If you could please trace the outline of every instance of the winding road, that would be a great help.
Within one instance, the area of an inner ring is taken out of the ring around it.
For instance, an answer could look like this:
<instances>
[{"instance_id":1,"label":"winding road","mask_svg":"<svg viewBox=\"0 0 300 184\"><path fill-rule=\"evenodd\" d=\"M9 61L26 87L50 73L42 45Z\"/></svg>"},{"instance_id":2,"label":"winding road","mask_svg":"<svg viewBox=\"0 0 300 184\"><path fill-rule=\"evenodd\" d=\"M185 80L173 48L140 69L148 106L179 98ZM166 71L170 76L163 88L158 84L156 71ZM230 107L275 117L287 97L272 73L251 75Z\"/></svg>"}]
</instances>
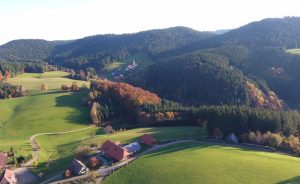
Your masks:
<instances>
[{"instance_id":1,"label":"winding road","mask_svg":"<svg viewBox=\"0 0 300 184\"><path fill-rule=\"evenodd\" d=\"M79 129L68 131L58 132L40 133L36 134L31 136L29 140L31 145L34 152L34 156L32 159L21 165L23 167L18 168L14 170L16 176L18 180L18 183L23 184L32 183L37 180L37 177L30 172L28 168L30 166L39 159L39 147L37 141L35 140L38 136L47 135L58 135L72 133L85 130L94 127L94 125L91 126Z\"/></svg>"},{"instance_id":2,"label":"winding road","mask_svg":"<svg viewBox=\"0 0 300 184\"><path fill-rule=\"evenodd\" d=\"M68 131L58 132L42 133L36 134L31 136L29 142L30 140L30 142L32 146L32 148L34 152L34 157L30 160L23 164L22 165L23 167L27 167L33 164L33 163L39 159L39 148L38 144L35 139L39 136L46 135L58 135L72 133L84 130L89 129L96 126L93 125L91 126L79 129Z\"/></svg>"}]
</instances>

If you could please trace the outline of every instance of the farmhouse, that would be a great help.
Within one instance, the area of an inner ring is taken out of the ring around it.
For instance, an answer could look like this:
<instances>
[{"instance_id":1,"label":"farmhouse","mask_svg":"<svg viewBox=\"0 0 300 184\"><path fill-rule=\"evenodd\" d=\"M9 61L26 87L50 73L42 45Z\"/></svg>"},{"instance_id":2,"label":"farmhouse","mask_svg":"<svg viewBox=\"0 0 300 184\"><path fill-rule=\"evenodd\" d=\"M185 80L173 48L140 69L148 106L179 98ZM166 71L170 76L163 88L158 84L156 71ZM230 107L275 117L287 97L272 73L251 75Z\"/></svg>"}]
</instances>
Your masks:
<instances>
[{"instance_id":1,"label":"farmhouse","mask_svg":"<svg viewBox=\"0 0 300 184\"><path fill-rule=\"evenodd\" d=\"M80 161L76 159L73 159L73 160L70 165L68 170L70 171L73 176L77 176L87 174L89 171L89 169Z\"/></svg>"},{"instance_id":2,"label":"farmhouse","mask_svg":"<svg viewBox=\"0 0 300 184\"><path fill-rule=\"evenodd\" d=\"M144 135L140 137L140 141L145 144L149 146L151 146L157 143L158 142L155 138L150 135L146 134L144 134Z\"/></svg>"},{"instance_id":3,"label":"farmhouse","mask_svg":"<svg viewBox=\"0 0 300 184\"><path fill-rule=\"evenodd\" d=\"M135 142L130 144L129 144L123 147L123 149L127 150L128 153L132 155L133 154L141 150L141 147L139 143Z\"/></svg>"},{"instance_id":4,"label":"farmhouse","mask_svg":"<svg viewBox=\"0 0 300 184\"><path fill-rule=\"evenodd\" d=\"M101 148L101 150L107 154L107 155L116 160L119 161L127 159L130 154L127 150L116 144L108 140L104 142Z\"/></svg>"},{"instance_id":5,"label":"farmhouse","mask_svg":"<svg viewBox=\"0 0 300 184\"><path fill-rule=\"evenodd\" d=\"M0 170L5 168L6 164L7 164L8 160L7 154L0 152Z\"/></svg>"},{"instance_id":6,"label":"farmhouse","mask_svg":"<svg viewBox=\"0 0 300 184\"><path fill-rule=\"evenodd\" d=\"M2 174L0 177L0 184L16 184L17 182L14 172L10 170L6 169Z\"/></svg>"}]
</instances>

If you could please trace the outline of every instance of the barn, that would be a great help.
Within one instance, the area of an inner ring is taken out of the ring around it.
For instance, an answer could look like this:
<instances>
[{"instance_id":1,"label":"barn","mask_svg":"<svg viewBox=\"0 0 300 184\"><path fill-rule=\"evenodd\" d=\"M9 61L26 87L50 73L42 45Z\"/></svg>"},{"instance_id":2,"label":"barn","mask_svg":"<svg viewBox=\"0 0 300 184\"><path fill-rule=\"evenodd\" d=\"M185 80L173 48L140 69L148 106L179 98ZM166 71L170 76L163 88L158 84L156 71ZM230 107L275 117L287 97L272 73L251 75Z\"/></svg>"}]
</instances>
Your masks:
<instances>
[{"instance_id":1,"label":"barn","mask_svg":"<svg viewBox=\"0 0 300 184\"><path fill-rule=\"evenodd\" d=\"M117 161L119 161L127 159L130 154L127 150L121 147L121 146L114 143L108 140L102 144L101 151L102 151L110 157L116 160Z\"/></svg>"},{"instance_id":2,"label":"barn","mask_svg":"<svg viewBox=\"0 0 300 184\"><path fill-rule=\"evenodd\" d=\"M144 134L144 135L140 137L140 141L145 144L149 146L151 146L159 142L152 136L147 134Z\"/></svg>"}]
</instances>

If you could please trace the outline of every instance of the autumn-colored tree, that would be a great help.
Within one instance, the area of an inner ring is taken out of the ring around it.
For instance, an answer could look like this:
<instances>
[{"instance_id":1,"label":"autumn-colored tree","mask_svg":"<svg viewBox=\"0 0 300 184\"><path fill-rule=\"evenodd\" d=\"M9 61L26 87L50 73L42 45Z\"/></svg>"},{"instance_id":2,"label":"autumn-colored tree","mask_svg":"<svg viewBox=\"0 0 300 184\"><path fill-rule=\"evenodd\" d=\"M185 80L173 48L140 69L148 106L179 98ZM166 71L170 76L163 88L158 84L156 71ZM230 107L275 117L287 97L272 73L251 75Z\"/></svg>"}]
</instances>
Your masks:
<instances>
[{"instance_id":1,"label":"autumn-colored tree","mask_svg":"<svg viewBox=\"0 0 300 184\"><path fill-rule=\"evenodd\" d=\"M61 90L66 91L68 91L70 88L66 85L61 85Z\"/></svg>"},{"instance_id":2,"label":"autumn-colored tree","mask_svg":"<svg viewBox=\"0 0 300 184\"><path fill-rule=\"evenodd\" d=\"M99 104L95 102L94 102L90 112L90 116L93 124L100 126L98 125L100 125L100 121L101 121L98 115L98 110Z\"/></svg>"},{"instance_id":3,"label":"autumn-colored tree","mask_svg":"<svg viewBox=\"0 0 300 184\"><path fill-rule=\"evenodd\" d=\"M174 113L172 112L165 112L165 117L169 119L173 119L174 117Z\"/></svg>"},{"instance_id":4,"label":"autumn-colored tree","mask_svg":"<svg viewBox=\"0 0 300 184\"><path fill-rule=\"evenodd\" d=\"M155 119L157 122L161 121L165 119L164 113L159 112L155 114Z\"/></svg>"},{"instance_id":5,"label":"autumn-colored tree","mask_svg":"<svg viewBox=\"0 0 300 184\"><path fill-rule=\"evenodd\" d=\"M89 167L94 168L100 164L101 160L99 160L94 156L92 157L91 157L88 163L88 165Z\"/></svg>"},{"instance_id":6,"label":"autumn-colored tree","mask_svg":"<svg viewBox=\"0 0 300 184\"><path fill-rule=\"evenodd\" d=\"M20 87L20 96L26 96L27 94L27 92L24 86L22 84Z\"/></svg>"},{"instance_id":7,"label":"autumn-colored tree","mask_svg":"<svg viewBox=\"0 0 300 184\"><path fill-rule=\"evenodd\" d=\"M11 75L9 71L5 71L5 76L6 80L9 80L11 76Z\"/></svg>"},{"instance_id":8,"label":"autumn-colored tree","mask_svg":"<svg viewBox=\"0 0 300 184\"><path fill-rule=\"evenodd\" d=\"M249 138L250 143L256 143L256 134L254 132L250 132L248 135L248 140Z\"/></svg>"},{"instance_id":9,"label":"autumn-colored tree","mask_svg":"<svg viewBox=\"0 0 300 184\"><path fill-rule=\"evenodd\" d=\"M43 83L41 86L41 91L44 92L48 92L48 87L47 83Z\"/></svg>"},{"instance_id":10,"label":"autumn-colored tree","mask_svg":"<svg viewBox=\"0 0 300 184\"><path fill-rule=\"evenodd\" d=\"M75 82L71 85L71 91L76 92L80 90L80 89L79 85Z\"/></svg>"},{"instance_id":11,"label":"autumn-colored tree","mask_svg":"<svg viewBox=\"0 0 300 184\"><path fill-rule=\"evenodd\" d=\"M4 79L4 78L1 72L0 73L0 81L3 81Z\"/></svg>"},{"instance_id":12,"label":"autumn-colored tree","mask_svg":"<svg viewBox=\"0 0 300 184\"><path fill-rule=\"evenodd\" d=\"M222 138L223 140L224 135L222 130L218 128L215 128L212 133L212 137L215 139L221 140Z\"/></svg>"}]
</instances>

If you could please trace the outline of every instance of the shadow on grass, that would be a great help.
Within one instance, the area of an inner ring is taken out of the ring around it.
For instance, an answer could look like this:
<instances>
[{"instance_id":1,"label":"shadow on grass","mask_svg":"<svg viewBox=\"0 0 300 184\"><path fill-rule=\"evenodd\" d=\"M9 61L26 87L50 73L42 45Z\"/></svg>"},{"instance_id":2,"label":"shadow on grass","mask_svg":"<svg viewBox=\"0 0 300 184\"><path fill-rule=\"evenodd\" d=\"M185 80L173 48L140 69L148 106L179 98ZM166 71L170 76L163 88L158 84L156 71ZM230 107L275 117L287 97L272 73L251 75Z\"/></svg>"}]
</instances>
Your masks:
<instances>
[{"instance_id":1,"label":"shadow on grass","mask_svg":"<svg viewBox=\"0 0 300 184\"><path fill-rule=\"evenodd\" d=\"M300 182L300 176L298 176L287 180L281 181L275 184L299 184Z\"/></svg>"},{"instance_id":2,"label":"shadow on grass","mask_svg":"<svg viewBox=\"0 0 300 184\"><path fill-rule=\"evenodd\" d=\"M50 90L47 92L41 92L32 94L29 96L38 96L42 95L53 94L65 93L67 93L60 90Z\"/></svg>"},{"instance_id":3,"label":"shadow on grass","mask_svg":"<svg viewBox=\"0 0 300 184\"><path fill-rule=\"evenodd\" d=\"M81 99L86 96L87 96L87 92L85 91L79 91L81 92L71 93L66 93L66 95L64 95L56 97L56 107L68 107L74 109L73 113L67 115L65 119L66 120L72 123L83 124L89 124L90 120L89 113L90 110L89 107L87 107L81 106ZM58 93L56 92L54 91L54 93Z\"/></svg>"}]
</instances>

